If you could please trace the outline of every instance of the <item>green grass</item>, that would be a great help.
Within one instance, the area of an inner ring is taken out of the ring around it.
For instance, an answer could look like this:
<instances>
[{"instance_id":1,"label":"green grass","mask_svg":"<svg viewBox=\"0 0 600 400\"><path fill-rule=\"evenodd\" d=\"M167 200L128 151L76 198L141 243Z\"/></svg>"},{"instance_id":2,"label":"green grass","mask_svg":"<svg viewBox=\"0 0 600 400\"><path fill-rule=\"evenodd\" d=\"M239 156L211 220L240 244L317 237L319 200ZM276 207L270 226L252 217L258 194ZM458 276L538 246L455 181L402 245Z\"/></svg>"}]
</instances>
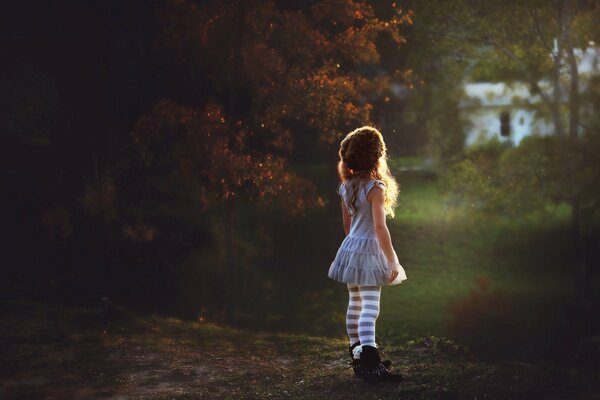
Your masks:
<instances>
[{"instance_id":1,"label":"green grass","mask_svg":"<svg viewBox=\"0 0 600 400\"><path fill-rule=\"evenodd\" d=\"M424 157L420 156L407 156L405 157L390 157L388 160L388 167L392 170L397 170L401 168L410 168L419 167L423 166L424 161Z\"/></svg>"},{"instance_id":2,"label":"green grass","mask_svg":"<svg viewBox=\"0 0 600 400\"><path fill-rule=\"evenodd\" d=\"M408 222L420 222L427 223L433 221L444 221L449 215L448 207L444 204L445 199L440 192L439 185L435 182L427 181L423 182L413 179L405 181L401 179L402 175L398 179L400 186L400 191L394 219L388 219L388 225L391 227Z\"/></svg>"},{"instance_id":3,"label":"green grass","mask_svg":"<svg viewBox=\"0 0 600 400\"><path fill-rule=\"evenodd\" d=\"M546 310L538 328L530 332L543 334L544 330L557 322L551 313L560 312L561 308L572 296L572 268L569 257L571 253L568 231L568 210L559 207L526 219L505 220L497 218L479 218L449 204L436 182L412 180L406 184L400 198L395 219L388 219L388 224L399 259L406 271L408 279L398 286L382 288L382 311L378 320L378 334L384 340L397 341L425 335L453 336L450 324L455 317L449 310L449 305L458 300L467 298L472 291L479 292L477 283L482 277L491 285L484 294L503 289L507 301L522 304L514 319L527 320L529 315L537 315L539 309ZM544 349L539 348L530 355L535 356Z\"/></svg>"}]
</instances>

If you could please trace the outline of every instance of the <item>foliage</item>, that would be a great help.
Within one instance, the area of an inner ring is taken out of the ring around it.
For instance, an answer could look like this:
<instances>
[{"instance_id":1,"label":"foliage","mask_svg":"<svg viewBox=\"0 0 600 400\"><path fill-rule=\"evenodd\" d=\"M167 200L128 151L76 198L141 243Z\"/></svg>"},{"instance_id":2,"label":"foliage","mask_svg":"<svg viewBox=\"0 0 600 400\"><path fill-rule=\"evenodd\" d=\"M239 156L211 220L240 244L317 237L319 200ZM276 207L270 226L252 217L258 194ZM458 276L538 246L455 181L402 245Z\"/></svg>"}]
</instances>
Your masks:
<instances>
[{"instance_id":1,"label":"foliage","mask_svg":"<svg viewBox=\"0 0 600 400\"><path fill-rule=\"evenodd\" d=\"M464 38L481 47L477 65L474 71L474 78L478 80L505 81L524 80L533 84L535 79L550 78L558 64L566 65L569 48L586 49L599 32L593 21L598 15L598 6L591 1L555 1L528 0L496 3L489 7L485 7L480 3L473 1L463 2L469 5L467 17L462 25ZM465 32L471 32L471 36L467 37Z\"/></svg>"},{"instance_id":2,"label":"foliage","mask_svg":"<svg viewBox=\"0 0 600 400\"><path fill-rule=\"evenodd\" d=\"M544 208L548 201L557 204L568 201L576 197L582 201L582 205L593 210L597 210L599 199L597 189L600 177L598 151L600 144L599 135L590 133L580 139L556 136L532 136L524 138L517 148L502 148L498 140L493 140L486 144L474 147L468 151L465 160L453 166L448 172L446 177L455 197L471 205L478 204L478 209L490 213L497 213L512 216L527 214Z\"/></svg>"},{"instance_id":3,"label":"foliage","mask_svg":"<svg viewBox=\"0 0 600 400\"><path fill-rule=\"evenodd\" d=\"M252 131L263 140L270 138L280 148L289 148L293 135L317 132L323 142L332 143L349 128L369 120L370 105L360 98L381 90L387 83L387 78L366 76L357 67L364 64L376 64L380 58L374 40L382 32L389 32L397 46L405 42L399 28L411 23L411 13L397 9L389 20L382 20L376 17L371 6L361 1L328 0L314 3L311 7L303 9L283 8L273 1L257 1L224 3L216 1L197 6L186 2L164 1L159 20L164 32L157 41L157 49L166 55L183 46L194 57L180 57L181 68L203 72L188 77L193 86L207 88L207 94L231 114L234 124L230 129ZM177 15L184 15L190 25L182 31ZM292 124L299 124L309 131L292 132Z\"/></svg>"},{"instance_id":4,"label":"foliage","mask_svg":"<svg viewBox=\"0 0 600 400\"><path fill-rule=\"evenodd\" d=\"M228 123L219 107L209 103L202 111L180 105L168 100L163 100L156 104L152 111L139 119L133 132L135 142L139 147L142 161L146 167L163 169L175 167L174 173L180 174L184 182L197 192L196 198L200 210L205 211L214 205L230 197L242 195L245 200L256 201L265 199L276 200L277 204L293 214L304 210L306 196L317 205L313 189L310 183L295 176L287 165L283 157L268 153L264 154L250 151L247 144L253 134L242 129L236 131L234 137L229 138Z\"/></svg>"}]
</instances>

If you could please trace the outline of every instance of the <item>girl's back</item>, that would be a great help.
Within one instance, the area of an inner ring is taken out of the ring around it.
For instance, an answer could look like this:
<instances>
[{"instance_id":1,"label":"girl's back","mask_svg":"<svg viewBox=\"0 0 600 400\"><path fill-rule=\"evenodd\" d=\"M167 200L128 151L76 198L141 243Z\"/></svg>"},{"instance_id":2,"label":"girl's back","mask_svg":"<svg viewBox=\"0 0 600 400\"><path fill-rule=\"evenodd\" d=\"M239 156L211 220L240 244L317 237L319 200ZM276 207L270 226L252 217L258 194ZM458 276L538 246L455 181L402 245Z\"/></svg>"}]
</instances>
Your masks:
<instances>
[{"instance_id":1,"label":"girl's back","mask_svg":"<svg viewBox=\"0 0 600 400\"><path fill-rule=\"evenodd\" d=\"M348 236L359 238L376 238L374 227L372 209L371 205L368 201L368 195L371 189L376 185L385 190L385 185L383 181L370 178L368 181L364 181L353 182L349 180L340 185L338 192L342 198L352 217L352 220ZM352 209L350 203L352 192L351 184L357 184L355 204L355 210Z\"/></svg>"}]
</instances>

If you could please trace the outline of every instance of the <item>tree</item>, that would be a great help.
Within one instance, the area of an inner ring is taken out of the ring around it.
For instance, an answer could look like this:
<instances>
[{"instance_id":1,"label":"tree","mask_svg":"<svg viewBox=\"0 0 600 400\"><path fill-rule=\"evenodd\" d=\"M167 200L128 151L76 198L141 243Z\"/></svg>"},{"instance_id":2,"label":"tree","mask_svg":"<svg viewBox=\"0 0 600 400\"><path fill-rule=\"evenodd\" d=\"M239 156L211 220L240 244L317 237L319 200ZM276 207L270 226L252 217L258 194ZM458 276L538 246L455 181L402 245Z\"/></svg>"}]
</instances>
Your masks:
<instances>
[{"instance_id":1,"label":"tree","mask_svg":"<svg viewBox=\"0 0 600 400\"><path fill-rule=\"evenodd\" d=\"M165 76L165 87L173 86L181 89L177 98L164 98L136 123L133 135L145 166L149 168L174 168L191 188L197 192L201 209L223 204L227 282L235 282L239 266L235 259L234 218L237 201L273 201L284 210L299 212L310 206L323 206L325 201L315 195L312 185L292 172L286 161L299 135L314 134L325 145L335 143L341 135L356 125L368 123L371 105L362 99L382 91L388 83L388 77L369 79L360 72L359 65L378 63L379 55L374 41L380 32L388 32L398 46L405 41L398 28L411 22L410 14L397 9L390 21L379 20L367 3L350 0L330 0L315 2L307 9L296 9L274 1L193 2L166 0L158 2L156 13L159 33L155 40L156 70ZM235 285L230 283L226 298L235 301ZM231 301L229 311L235 307Z\"/></svg>"}]
</instances>

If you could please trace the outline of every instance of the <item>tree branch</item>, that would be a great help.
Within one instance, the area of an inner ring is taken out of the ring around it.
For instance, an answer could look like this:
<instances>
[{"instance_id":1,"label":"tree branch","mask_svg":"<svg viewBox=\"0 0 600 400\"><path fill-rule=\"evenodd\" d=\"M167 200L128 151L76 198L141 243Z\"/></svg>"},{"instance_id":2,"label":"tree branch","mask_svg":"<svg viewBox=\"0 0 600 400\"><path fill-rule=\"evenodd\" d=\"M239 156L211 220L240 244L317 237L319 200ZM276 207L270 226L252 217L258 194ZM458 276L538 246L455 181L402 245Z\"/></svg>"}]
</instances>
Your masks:
<instances>
[{"instance_id":1,"label":"tree branch","mask_svg":"<svg viewBox=\"0 0 600 400\"><path fill-rule=\"evenodd\" d=\"M565 24L562 29L563 39L567 55L567 59L569 64L570 76L569 108L569 136L574 137L578 137L579 113L579 77L577 61L575 56L570 33L570 27L572 20L569 14L569 10L567 10L564 22Z\"/></svg>"},{"instance_id":2,"label":"tree branch","mask_svg":"<svg viewBox=\"0 0 600 400\"><path fill-rule=\"evenodd\" d=\"M508 57L514 62L518 65L522 72L526 75L528 80L535 89L542 99L548 106L552 106L552 102L547 94L543 92L539 86L537 81L534 76L532 72L528 69L526 65L516 54L506 47L492 38L488 38L488 42L504 53Z\"/></svg>"},{"instance_id":3,"label":"tree branch","mask_svg":"<svg viewBox=\"0 0 600 400\"><path fill-rule=\"evenodd\" d=\"M536 15L533 8L529 5L528 10L534 24L535 29L537 33L539 40L543 47L551 53L552 53L552 45L547 42L547 38L546 38L540 25L539 20Z\"/></svg>"}]
</instances>

